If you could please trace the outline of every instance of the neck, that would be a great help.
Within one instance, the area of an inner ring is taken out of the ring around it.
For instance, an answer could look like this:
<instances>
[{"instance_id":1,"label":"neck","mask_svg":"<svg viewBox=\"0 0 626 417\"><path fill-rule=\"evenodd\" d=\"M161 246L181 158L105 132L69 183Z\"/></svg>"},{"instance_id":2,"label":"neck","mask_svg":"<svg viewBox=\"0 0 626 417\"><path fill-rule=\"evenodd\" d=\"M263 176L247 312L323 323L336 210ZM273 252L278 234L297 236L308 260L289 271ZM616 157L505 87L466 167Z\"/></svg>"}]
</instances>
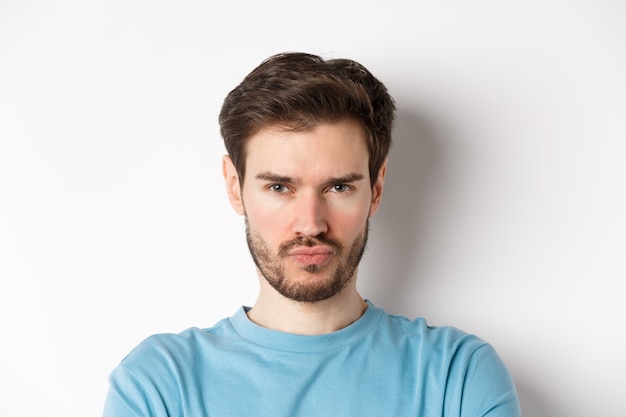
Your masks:
<instances>
[{"instance_id":1,"label":"neck","mask_svg":"<svg viewBox=\"0 0 626 417\"><path fill-rule=\"evenodd\" d=\"M247 312L249 319L260 326L275 330L294 334L309 335L317 335L329 333L342 329L359 319L368 307L357 291L355 280L350 283L340 292L331 298L317 302L298 302L285 298L274 290L263 277L260 277L260 291L259 296L253 308Z\"/></svg>"}]
</instances>

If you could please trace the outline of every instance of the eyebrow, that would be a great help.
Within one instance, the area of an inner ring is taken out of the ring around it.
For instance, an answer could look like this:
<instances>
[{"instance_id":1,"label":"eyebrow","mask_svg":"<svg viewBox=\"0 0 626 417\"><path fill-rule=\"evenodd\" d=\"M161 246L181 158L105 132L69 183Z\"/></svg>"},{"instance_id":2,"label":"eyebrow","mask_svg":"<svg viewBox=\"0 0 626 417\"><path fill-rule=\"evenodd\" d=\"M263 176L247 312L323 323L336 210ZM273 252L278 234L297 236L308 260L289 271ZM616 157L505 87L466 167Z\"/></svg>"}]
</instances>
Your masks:
<instances>
[{"instance_id":1,"label":"eyebrow","mask_svg":"<svg viewBox=\"0 0 626 417\"><path fill-rule=\"evenodd\" d=\"M295 185L299 185L303 182L300 179L292 177L281 175L275 173L269 172L262 172L255 175L255 179L267 181L271 182L291 184ZM329 178L325 181L325 185L340 184L352 183L361 180L365 177L361 174L355 173L350 173L345 175L337 177L333 177Z\"/></svg>"}]
</instances>

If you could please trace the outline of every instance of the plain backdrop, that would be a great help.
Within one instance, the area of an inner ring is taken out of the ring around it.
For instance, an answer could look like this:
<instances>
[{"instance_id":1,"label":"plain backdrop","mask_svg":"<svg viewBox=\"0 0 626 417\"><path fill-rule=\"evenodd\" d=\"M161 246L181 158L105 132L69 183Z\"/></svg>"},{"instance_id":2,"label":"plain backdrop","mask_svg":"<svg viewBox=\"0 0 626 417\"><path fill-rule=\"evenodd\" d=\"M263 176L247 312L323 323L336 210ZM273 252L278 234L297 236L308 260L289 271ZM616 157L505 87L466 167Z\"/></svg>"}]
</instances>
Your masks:
<instances>
[{"instance_id":1,"label":"plain backdrop","mask_svg":"<svg viewBox=\"0 0 626 417\"><path fill-rule=\"evenodd\" d=\"M232 211L225 196L220 163L224 151L216 119L224 97L254 67L273 53L296 50L360 61L387 85L397 102L398 116L383 203L375 218L359 280L361 294L392 313L426 317L432 325L454 325L493 343L515 377L525 417L626 416L626 385L624 281L626 276L626 3L617 0L559 1L326 1L55 1L1 0L0 5L0 387L0 416L100 416L109 373L136 344L152 333L179 332L191 326L207 327L255 300L258 282L245 244L243 220Z\"/></svg>"}]
</instances>

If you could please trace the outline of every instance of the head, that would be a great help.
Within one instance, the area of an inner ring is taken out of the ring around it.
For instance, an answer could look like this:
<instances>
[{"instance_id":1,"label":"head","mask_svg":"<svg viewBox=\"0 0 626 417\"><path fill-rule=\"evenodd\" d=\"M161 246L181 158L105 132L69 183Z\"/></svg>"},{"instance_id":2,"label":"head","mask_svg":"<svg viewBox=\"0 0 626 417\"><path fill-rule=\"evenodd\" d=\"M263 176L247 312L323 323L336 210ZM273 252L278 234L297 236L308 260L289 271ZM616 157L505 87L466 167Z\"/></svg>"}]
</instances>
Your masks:
<instances>
[{"instance_id":1,"label":"head","mask_svg":"<svg viewBox=\"0 0 626 417\"><path fill-rule=\"evenodd\" d=\"M236 211L245 216L248 245L261 276L279 293L290 299L303 302L316 302L332 297L353 281L367 241L369 219L380 203L395 107L385 87L357 62L346 60L323 60L316 56L299 53L277 55L267 60L249 74L226 98L220 117L221 130L229 156L224 161L224 172L229 197Z\"/></svg>"},{"instance_id":2,"label":"head","mask_svg":"<svg viewBox=\"0 0 626 417\"><path fill-rule=\"evenodd\" d=\"M391 143L391 134L395 111L395 105L385 86L360 64L349 59L336 59L326 60L314 55L303 53L283 53L268 58L249 74L240 85L230 92L225 100L219 116L220 129L228 153L242 182L245 174L248 140L262 129L276 124L296 131L307 131L321 123L332 123L345 118L352 118L358 122L365 132L369 157L369 171L370 183L374 184L380 169L387 157Z\"/></svg>"}]
</instances>

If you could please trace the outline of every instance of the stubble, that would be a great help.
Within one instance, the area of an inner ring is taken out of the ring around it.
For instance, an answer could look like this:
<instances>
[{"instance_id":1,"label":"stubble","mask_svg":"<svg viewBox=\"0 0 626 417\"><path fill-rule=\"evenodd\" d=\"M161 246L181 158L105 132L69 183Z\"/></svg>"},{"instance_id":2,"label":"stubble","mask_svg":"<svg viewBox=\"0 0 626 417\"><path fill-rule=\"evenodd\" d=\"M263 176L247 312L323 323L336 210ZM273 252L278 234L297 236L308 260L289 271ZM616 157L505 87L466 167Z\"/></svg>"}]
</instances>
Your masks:
<instances>
[{"instance_id":1,"label":"stubble","mask_svg":"<svg viewBox=\"0 0 626 417\"><path fill-rule=\"evenodd\" d=\"M258 269L270 285L279 293L289 299L300 302L317 302L330 298L338 293L355 278L355 271L361 260L366 247L369 231L369 220L363 230L347 249L337 242L322 235L314 237L299 237L281 244L277 251L273 252L265 240L257 233L250 228L246 217L246 238L251 255ZM300 280L287 276L285 264L290 250L296 247L312 247L318 245L329 246L333 252L332 256L337 258L339 262L333 271L327 271L328 266L310 265L299 267L303 274L310 274L312 279ZM324 274L330 274L326 279L320 276ZM315 275L320 275L319 279L315 279Z\"/></svg>"}]
</instances>

